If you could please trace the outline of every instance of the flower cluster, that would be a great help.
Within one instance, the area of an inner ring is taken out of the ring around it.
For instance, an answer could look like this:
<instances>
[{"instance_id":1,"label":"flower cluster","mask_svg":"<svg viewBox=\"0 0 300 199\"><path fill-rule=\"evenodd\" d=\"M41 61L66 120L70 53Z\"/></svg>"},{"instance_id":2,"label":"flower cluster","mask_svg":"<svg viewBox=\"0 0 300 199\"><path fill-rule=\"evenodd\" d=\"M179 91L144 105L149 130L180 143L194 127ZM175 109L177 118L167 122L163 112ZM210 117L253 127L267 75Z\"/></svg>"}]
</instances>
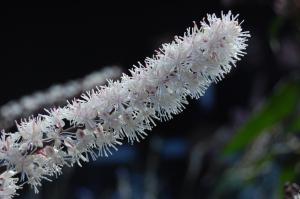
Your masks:
<instances>
[{"instance_id":1,"label":"flower cluster","mask_svg":"<svg viewBox=\"0 0 300 199\"><path fill-rule=\"evenodd\" d=\"M155 125L155 120L164 121L171 119L174 115L180 113L188 102L186 97L197 98L202 96L209 85L222 79L245 53L247 39L250 35L242 30L236 16L222 13L220 19L214 15L207 15L207 21L202 21L200 29L195 25L187 30L183 37L176 37L172 43L163 45L154 57L146 58L144 66L140 63L130 71L131 75L123 75L120 81L109 81L107 86L98 87L83 94L80 99L74 99L65 107L48 110L48 114L22 121L17 125L18 131L14 133L3 133L0 142L0 154L3 161L2 165L8 170L21 173L21 181L25 181L34 187L36 191L42 180L61 174L61 168L65 165L71 166L75 164L81 166L82 162L87 162L91 159L95 159L99 156L107 156L112 153L112 149L116 150L118 145L122 144L121 140L128 139L130 143L142 140Z\"/></svg>"},{"instance_id":2,"label":"flower cluster","mask_svg":"<svg viewBox=\"0 0 300 199\"><path fill-rule=\"evenodd\" d=\"M111 67L106 67L98 71L96 71L84 77L77 80L72 80L60 85L58 84L52 86L45 91L37 91L31 95L25 96L18 100L17 101L13 100L0 107L0 127L6 129L7 129L13 126L15 120L21 117L26 117L32 114L42 108L49 106L53 106L53 104L61 104L66 102L66 99L70 99L79 95L83 92L91 89L98 85L102 85L106 83L107 79L115 79L121 77L121 70L117 67L113 66Z\"/></svg>"},{"instance_id":3,"label":"flower cluster","mask_svg":"<svg viewBox=\"0 0 300 199\"><path fill-rule=\"evenodd\" d=\"M0 175L0 198L3 198L8 199L12 198L12 196L16 195L16 190L20 188L17 184L16 186L16 184L18 180L19 179L11 177L13 176L17 173L16 172L9 170L4 172Z\"/></svg>"}]
</instances>

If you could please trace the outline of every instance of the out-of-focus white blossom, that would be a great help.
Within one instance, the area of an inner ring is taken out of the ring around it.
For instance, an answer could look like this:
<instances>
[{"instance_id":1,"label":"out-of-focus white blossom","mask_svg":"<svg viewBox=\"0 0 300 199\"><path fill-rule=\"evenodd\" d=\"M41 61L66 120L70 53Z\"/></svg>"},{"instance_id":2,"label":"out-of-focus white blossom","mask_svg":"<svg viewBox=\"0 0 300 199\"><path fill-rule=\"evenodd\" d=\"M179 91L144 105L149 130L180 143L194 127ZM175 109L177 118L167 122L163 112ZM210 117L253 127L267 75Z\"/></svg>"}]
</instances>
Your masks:
<instances>
[{"instance_id":1,"label":"out-of-focus white blossom","mask_svg":"<svg viewBox=\"0 0 300 199\"><path fill-rule=\"evenodd\" d=\"M146 58L144 66L140 63L131 70L130 76L124 74L120 81L113 82L109 80L108 85L84 93L80 99L75 99L63 108L49 109L48 114L24 120L18 126L18 131L13 134L7 133L2 135L0 142L0 154L8 170L15 170L21 173L21 180L25 180L34 187L36 191L42 179L47 179L51 176L60 174L63 165L71 166L76 163L81 166L83 162L88 162L90 158L94 159L100 156L107 156L125 139L132 143L143 139L152 128L157 120L163 121L171 119L174 115L180 113L188 102L186 97L197 98L202 96L209 85L222 79L245 53L247 39L250 35L242 30L236 16L230 13L224 14L219 18L214 15L207 15L207 21L201 22L201 27L193 26L181 37L176 37L172 43L164 44L154 57ZM90 82L94 81L92 76Z\"/></svg>"},{"instance_id":2,"label":"out-of-focus white blossom","mask_svg":"<svg viewBox=\"0 0 300 199\"><path fill-rule=\"evenodd\" d=\"M110 67L106 67L98 71L96 71L88 75L83 78L77 80L73 80L61 85L54 85L45 91L38 91L30 95L23 97L17 101L11 101L0 107L0 127L5 129L9 128L13 125L15 120L20 119L20 117L26 117L33 114L33 113L46 106L51 106L54 104L59 104L65 103L67 99L73 98L82 93L95 87L96 86L100 86L106 83L107 79L115 79L121 76L121 69L117 67L114 66Z\"/></svg>"},{"instance_id":3,"label":"out-of-focus white blossom","mask_svg":"<svg viewBox=\"0 0 300 199\"><path fill-rule=\"evenodd\" d=\"M296 194L298 195L294 195L293 198L296 199L300 199L300 194Z\"/></svg>"}]
</instances>

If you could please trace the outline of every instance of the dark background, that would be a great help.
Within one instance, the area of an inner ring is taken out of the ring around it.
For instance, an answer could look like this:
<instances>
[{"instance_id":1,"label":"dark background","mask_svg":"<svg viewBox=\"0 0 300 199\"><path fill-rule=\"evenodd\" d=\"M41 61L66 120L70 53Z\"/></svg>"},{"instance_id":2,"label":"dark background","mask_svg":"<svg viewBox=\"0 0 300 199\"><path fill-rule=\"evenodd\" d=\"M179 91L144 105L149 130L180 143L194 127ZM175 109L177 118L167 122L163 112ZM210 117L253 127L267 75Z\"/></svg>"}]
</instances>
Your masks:
<instances>
[{"instance_id":1,"label":"dark background","mask_svg":"<svg viewBox=\"0 0 300 199\"><path fill-rule=\"evenodd\" d=\"M198 172L194 183L187 182L188 163L193 147L204 138L209 138L222 127L227 126L235 127L236 121L244 121L248 114L271 93L274 87L282 78L299 72L299 51L294 51L300 48L295 38L299 31L293 20L294 15L293 10L283 11L278 8L278 1L213 0L205 1L160 3L150 2L120 4L114 1L111 6L104 3L73 3L57 6L50 5L44 6L2 6L0 17L0 65L1 69L0 84L1 93L0 105L37 90L45 89L54 84L81 77L104 66L118 65L126 72L134 64L148 56L152 56L154 51L163 43L172 41L175 35L182 35L187 28L193 25L193 21L199 22L208 13L220 14L222 10L226 13L229 9L235 14L240 13L239 19L245 21L242 25L244 30L249 30L252 36L248 43L247 54L223 81L209 89L207 95L198 101L192 101L184 112L171 121L158 125L143 142L124 146L111 157L101 159L93 163L85 164L83 168L76 167L65 171L65 173L52 183L45 183L39 195L33 196L32 191L26 188L20 192L20 198L59 198L123 198L120 189L122 180L127 181L131 188L130 198L177 198L210 198L216 184L215 180L205 177L210 167L214 147L201 157L203 164ZM280 42L285 38L293 44L286 53ZM279 32L276 25L278 18L285 18ZM224 140L235 131L230 130L223 135ZM147 190L157 193L145 196ZM232 194L230 198L241 198Z\"/></svg>"},{"instance_id":2,"label":"dark background","mask_svg":"<svg viewBox=\"0 0 300 199\"><path fill-rule=\"evenodd\" d=\"M125 68L129 68L134 64L148 56L152 56L153 52L163 43L172 41L174 35L182 35L186 28L192 26L193 21L199 22L208 13L220 13L222 9L226 12L230 9L235 14L239 13L244 21L243 28L250 31L253 36L259 38L264 48L268 48L268 33L267 26L274 14L270 3L264 2L258 4L252 3L230 6L225 6L218 1L204 1L206 2L158 3L145 2L142 4L116 5L74 3L67 6L49 8L49 7L24 8L20 7L7 8L1 12L0 44L1 48L1 67L4 72L1 79L2 90L4 94L1 98L1 103L39 89L46 88L52 84L80 77L104 66L111 65L119 65ZM268 64L272 58L271 53L264 49L266 54L260 58L262 62L260 66L256 66L257 70L271 72L270 76L277 73L276 66ZM243 85L237 84L235 90L241 94L229 100L246 101L243 91L249 82L244 80ZM239 66L239 73L253 71L252 67L242 67L249 57L248 55ZM254 48L251 44L254 40L250 40L248 48ZM237 71L229 76L238 76Z\"/></svg>"}]
</instances>

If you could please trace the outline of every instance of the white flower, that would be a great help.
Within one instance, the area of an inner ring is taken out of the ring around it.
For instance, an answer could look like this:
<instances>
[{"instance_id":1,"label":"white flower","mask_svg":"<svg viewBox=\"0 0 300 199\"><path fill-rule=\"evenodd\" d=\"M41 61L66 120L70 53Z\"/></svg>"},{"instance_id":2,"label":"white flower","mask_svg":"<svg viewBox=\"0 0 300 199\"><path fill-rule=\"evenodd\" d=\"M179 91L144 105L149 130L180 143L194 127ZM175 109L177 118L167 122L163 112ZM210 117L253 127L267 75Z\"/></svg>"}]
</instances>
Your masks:
<instances>
[{"instance_id":1,"label":"white flower","mask_svg":"<svg viewBox=\"0 0 300 199\"><path fill-rule=\"evenodd\" d=\"M10 199L14 196L17 195L16 192L16 190L20 188L16 183L17 183L18 179L17 177L13 177L16 173L15 171L9 170L7 171L6 171L1 174L0 175L0 198L6 199Z\"/></svg>"},{"instance_id":2,"label":"white flower","mask_svg":"<svg viewBox=\"0 0 300 199\"><path fill-rule=\"evenodd\" d=\"M62 165L72 165L76 163L81 167L81 161L88 162L90 157L95 160L97 156L107 156L112 153L111 149L117 149L116 145L122 145L121 141L126 137L130 143L142 140L155 125L155 120L165 121L184 110L188 97L195 98L202 96L209 85L214 82L220 81L231 69L245 52L247 38L251 35L247 32L243 32L237 20L237 16L233 16L230 12L218 18L214 15L207 15L207 22L203 21L200 29L196 26L189 28L183 37L175 37L175 41L169 44L164 44L153 58L146 58L144 66L140 63L130 71L131 76L123 75L121 81L109 81L108 85L85 93L80 99L75 99L63 108L51 109L48 114L27 120L23 120L18 126L19 141L13 141L10 145L6 143L8 139L2 137L2 149L1 154L7 162L8 168L13 168L22 174L22 179L26 179L36 190L42 179L46 179L50 176L60 174ZM94 153L97 148L98 154ZM67 152L62 151L63 147Z\"/></svg>"},{"instance_id":3,"label":"white flower","mask_svg":"<svg viewBox=\"0 0 300 199\"><path fill-rule=\"evenodd\" d=\"M42 147L43 145L43 138L42 125L42 121L40 116L39 116L35 118L31 118L27 120L21 120L21 124L17 124L18 132L22 138L24 142L26 142L28 149L31 149L33 147Z\"/></svg>"},{"instance_id":4,"label":"white flower","mask_svg":"<svg viewBox=\"0 0 300 199\"><path fill-rule=\"evenodd\" d=\"M120 138L113 134L104 130L101 124L99 124L98 123L97 128L94 129L94 133L96 137L95 143L98 149L100 157L101 156L108 156L108 154L111 154L110 148L115 148L113 149L117 150L116 145L122 145L122 142L118 141Z\"/></svg>"},{"instance_id":5,"label":"white flower","mask_svg":"<svg viewBox=\"0 0 300 199\"><path fill-rule=\"evenodd\" d=\"M9 167L13 165L18 162L18 161L22 156L22 150L20 147L19 143L21 138L19 134L18 133L10 134L12 133L7 133L3 131L1 132L0 147L0 158L3 162L2 161L2 165L7 165L5 166Z\"/></svg>"},{"instance_id":6,"label":"white flower","mask_svg":"<svg viewBox=\"0 0 300 199\"><path fill-rule=\"evenodd\" d=\"M64 117L61 112L63 112L63 109L51 108L53 109L48 110L44 110L49 114L41 116L44 118L43 123L44 124L46 129L48 126L54 126L60 129L61 129L65 126L65 122L63 121Z\"/></svg>"}]
</instances>

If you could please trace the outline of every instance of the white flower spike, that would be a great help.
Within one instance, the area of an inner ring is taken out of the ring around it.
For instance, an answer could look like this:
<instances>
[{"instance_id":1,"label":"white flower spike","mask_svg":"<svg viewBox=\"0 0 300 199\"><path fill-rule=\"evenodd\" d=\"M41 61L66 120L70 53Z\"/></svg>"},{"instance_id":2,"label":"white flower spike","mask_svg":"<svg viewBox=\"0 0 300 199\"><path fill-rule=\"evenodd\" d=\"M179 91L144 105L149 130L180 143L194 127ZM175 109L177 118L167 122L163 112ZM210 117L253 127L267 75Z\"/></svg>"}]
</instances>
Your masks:
<instances>
[{"instance_id":1,"label":"white flower spike","mask_svg":"<svg viewBox=\"0 0 300 199\"><path fill-rule=\"evenodd\" d=\"M1 166L10 171L22 173L20 181L25 181L35 188L36 193L41 180L53 175L59 175L64 165L71 166L76 163L81 166L81 162L88 162L90 158L95 159L99 156L107 156L112 153L110 149L117 149L116 146L121 145L123 139L127 138L129 142L139 141L145 137L155 124L155 120L165 121L171 119L174 114L180 113L188 102L186 97L197 98L203 95L209 85L222 79L245 53L246 42L250 36L248 32L242 30L236 16L233 16L230 11L227 15L222 13L220 19L214 15L207 15L207 21L203 21L200 28L195 25L187 30L183 37L176 37L172 43L162 45L161 49L151 58L146 58L144 66L140 63L131 70L131 76L123 75L120 81L113 82L109 81L108 86L101 87L83 94L81 99L76 99L69 103L66 107L49 110L47 115L40 115L36 118L22 121L18 126L18 132L12 133L3 133L0 142L0 153L2 161ZM0 194L16 193L10 189L18 187L12 185L2 187ZM94 149L99 149L97 154ZM9 180L11 175L4 180Z\"/></svg>"}]
</instances>

